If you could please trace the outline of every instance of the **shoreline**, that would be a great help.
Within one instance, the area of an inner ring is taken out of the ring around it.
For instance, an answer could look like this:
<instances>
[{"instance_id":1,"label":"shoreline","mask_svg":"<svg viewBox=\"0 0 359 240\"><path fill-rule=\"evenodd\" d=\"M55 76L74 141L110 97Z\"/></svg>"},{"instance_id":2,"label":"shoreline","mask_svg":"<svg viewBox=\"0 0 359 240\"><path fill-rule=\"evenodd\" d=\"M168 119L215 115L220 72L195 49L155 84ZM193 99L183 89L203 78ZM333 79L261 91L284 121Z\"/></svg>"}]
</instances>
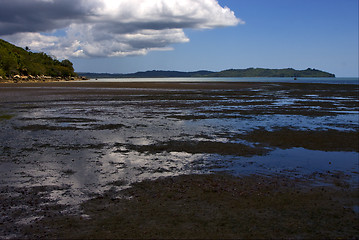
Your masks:
<instances>
[{"instance_id":1,"label":"shoreline","mask_svg":"<svg viewBox=\"0 0 359 240\"><path fill-rule=\"evenodd\" d=\"M238 89L245 88L253 86L260 86L267 83L255 82L242 82L238 83L232 82L182 82L143 82L139 81L133 82L106 82L64 81L54 81L52 82L32 82L10 83L0 83L0 87L32 87L55 87L78 88L137 88L135 89L142 88L171 89L234 89Z\"/></svg>"},{"instance_id":2,"label":"shoreline","mask_svg":"<svg viewBox=\"0 0 359 240\"><path fill-rule=\"evenodd\" d=\"M47 82L40 81L28 82L30 81L22 82L0 82L0 87L6 88L7 87L15 87L19 88L26 87L46 87L50 88L54 87L75 88L80 88L111 89L109 88L118 89L131 89L129 88L138 89L168 89L181 90L179 89L189 90L193 89L200 90L223 90L227 89L232 90L255 87L266 86L280 85L288 87L293 86L293 87L302 86L316 86L329 85L330 87L341 86L345 87L346 86L357 86L357 84L324 83L311 83L289 82L252 82L248 81L244 82L230 82L232 81L224 82L225 81L215 82L208 81L188 82L184 81L168 82L157 81L149 82L144 81L122 82L91 82L84 80L57 80L53 81L45 81Z\"/></svg>"},{"instance_id":3,"label":"shoreline","mask_svg":"<svg viewBox=\"0 0 359 240\"><path fill-rule=\"evenodd\" d=\"M13 86L49 87L53 86L66 87L75 87L98 88L147 88L170 89L228 89L241 89L246 86L251 87L260 86L266 84L287 84L294 87L298 85L334 85L344 85L359 86L359 78L335 78L334 80L326 78L300 78L296 80L292 80L291 78L220 78L216 79L204 78L147 78L119 79L115 80L109 79L84 79L82 76L75 79L63 79L54 78L50 80L46 79L30 80L19 80L15 81L11 80L7 80L7 81L0 79L0 87Z\"/></svg>"},{"instance_id":4,"label":"shoreline","mask_svg":"<svg viewBox=\"0 0 359 240\"><path fill-rule=\"evenodd\" d=\"M55 78L51 77L41 78L23 78L19 77L21 78L11 79L6 79L0 78L0 84L23 84L30 83L28 84L37 83L46 83L65 82L70 82L79 81L83 80L84 81L89 79L81 77L71 78Z\"/></svg>"}]
</instances>

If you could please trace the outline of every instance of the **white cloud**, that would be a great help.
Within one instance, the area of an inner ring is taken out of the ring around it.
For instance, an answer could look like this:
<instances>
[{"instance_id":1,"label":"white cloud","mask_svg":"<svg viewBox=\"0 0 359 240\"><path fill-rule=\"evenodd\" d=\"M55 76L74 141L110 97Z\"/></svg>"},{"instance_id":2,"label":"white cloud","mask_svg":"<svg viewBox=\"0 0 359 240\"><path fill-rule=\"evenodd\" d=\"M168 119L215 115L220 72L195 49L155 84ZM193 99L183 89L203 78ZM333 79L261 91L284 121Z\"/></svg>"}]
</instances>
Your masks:
<instances>
[{"instance_id":1,"label":"white cloud","mask_svg":"<svg viewBox=\"0 0 359 240\"><path fill-rule=\"evenodd\" d=\"M38 33L17 33L12 35L6 36L6 39L11 42L15 42L19 45L24 47L27 46L31 48L29 49L36 51L40 51L44 49L48 49L55 48L59 41L58 37L52 36L48 36Z\"/></svg>"},{"instance_id":2,"label":"white cloud","mask_svg":"<svg viewBox=\"0 0 359 240\"><path fill-rule=\"evenodd\" d=\"M0 34L4 38L22 46L29 46L32 50L48 52L60 58L75 57L101 57L143 55L150 51L167 50L172 49L171 44L189 42L189 40L182 29L206 29L233 26L244 22L236 17L234 13L229 8L220 6L216 0L86 0L74 1L64 0L5 0L5 10L12 11L16 15L14 1L18 4L25 3L27 7L41 7L42 13L36 13L36 9L21 10L21 18L2 18L0 9ZM62 37L55 34L42 34L38 32L59 30L64 29L66 34ZM51 13L56 11L56 16L51 17ZM29 1L35 5L28 5ZM72 8L67 13L68 8Z\"/></svg>"}]
</instances>

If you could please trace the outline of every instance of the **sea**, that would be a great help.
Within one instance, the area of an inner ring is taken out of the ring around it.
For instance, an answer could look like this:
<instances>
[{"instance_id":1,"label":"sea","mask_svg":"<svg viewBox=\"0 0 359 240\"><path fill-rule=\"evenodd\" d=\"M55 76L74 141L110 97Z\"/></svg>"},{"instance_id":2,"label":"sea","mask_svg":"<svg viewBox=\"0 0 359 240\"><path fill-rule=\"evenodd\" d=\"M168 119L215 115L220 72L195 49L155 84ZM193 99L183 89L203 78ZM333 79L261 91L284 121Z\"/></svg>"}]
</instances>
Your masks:
<instances>
[{"instance_id":1,"label":"sea","mask_svg":"<svg viewBox=\"0 0 359 240\"><path fill-rule=\"evenodd\" d=\"M359 77L347 77L325 78L286 78L264 77L254 77L256 78L251 77L231 78L225 77L227 78L106 78L90 79L86 82L269 82L292 83L311 83L334 84L354 84L359 85Z\"/></svg>"}]
</instances>

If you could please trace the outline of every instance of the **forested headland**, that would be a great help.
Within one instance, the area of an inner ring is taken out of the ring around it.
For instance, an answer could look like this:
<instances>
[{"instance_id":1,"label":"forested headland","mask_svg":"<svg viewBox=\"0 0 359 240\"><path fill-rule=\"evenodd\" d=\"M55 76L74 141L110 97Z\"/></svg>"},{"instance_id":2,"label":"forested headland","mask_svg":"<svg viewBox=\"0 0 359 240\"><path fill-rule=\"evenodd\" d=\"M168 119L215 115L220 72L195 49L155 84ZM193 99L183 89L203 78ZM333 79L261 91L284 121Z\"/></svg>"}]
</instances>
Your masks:
<instances>
[{"instance_id":1,"label":"forested headland","mask_svg":"<svg viewBox=\"0 0 359 240\"><path fill-rule=\"evenodd\" d=\"M38 53L31 52L27 46L25 49L16 46L0 39L0 75L1 79L28 81L35 80L62 79L68 79L66 80L74 79L78 75L74 72L74 68L72 62L66 59L61 61L57 60L57 59L42 52Z\"/></svg>"}]
</instances>

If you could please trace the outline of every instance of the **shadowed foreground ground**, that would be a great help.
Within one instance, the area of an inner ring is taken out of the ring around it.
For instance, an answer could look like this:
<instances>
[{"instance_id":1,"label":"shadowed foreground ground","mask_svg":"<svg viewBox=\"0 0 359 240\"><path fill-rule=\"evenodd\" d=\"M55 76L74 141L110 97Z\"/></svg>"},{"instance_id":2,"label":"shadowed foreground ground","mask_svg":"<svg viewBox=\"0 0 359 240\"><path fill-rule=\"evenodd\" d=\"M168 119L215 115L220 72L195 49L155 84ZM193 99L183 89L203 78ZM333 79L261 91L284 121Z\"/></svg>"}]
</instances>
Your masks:
<instances>
[{"instance_id":1,"label":"shadowed foreground ground","mask_svg":"<svg viewBox=\"0 0 359 240\"><path fill-rule=\"evenodd\" d=\"M30 225L23 229L26 236L33 238L97 238L101 239L126 238L276 238L354 238L359 236L358 213L353 210L358 199L358 190L349 189L347 185L336 183L336 187L311 186L303 182L282 177L274 177L252 176L237 178L225 175L187 175L176 177L135 183L132 188L124 190L119 194L110 190L103 196L87 201L81 206L84 212L82 216L67 216L54 214L43 219L39 223ZM330 181L336 179L336 175L328 175L326 179Z\"/></svg>"}]
</instances>

